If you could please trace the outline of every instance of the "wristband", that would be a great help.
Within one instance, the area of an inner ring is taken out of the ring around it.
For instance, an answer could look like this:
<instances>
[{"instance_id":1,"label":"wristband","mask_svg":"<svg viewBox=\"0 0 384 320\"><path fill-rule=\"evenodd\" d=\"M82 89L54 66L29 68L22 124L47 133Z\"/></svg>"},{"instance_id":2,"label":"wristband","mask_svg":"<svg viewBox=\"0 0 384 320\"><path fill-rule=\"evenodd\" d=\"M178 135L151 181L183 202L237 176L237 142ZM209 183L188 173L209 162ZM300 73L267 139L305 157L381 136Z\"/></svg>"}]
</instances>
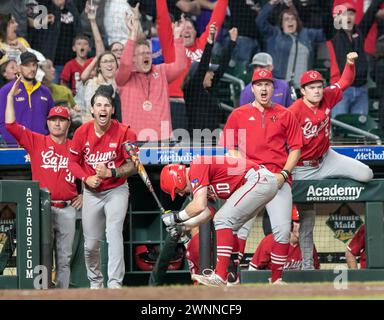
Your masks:
<instances>
[{"instance_id":1,"label":"wristband","mask_svg":"<svg viewBox=\"0 0 384 320\"><path fill-rule=\"evenodd\" d=\"M288 170L282 170L280 173L284 178L285 181L287 181L289 177L290 174Z\"/></svg>"}]
</instances>

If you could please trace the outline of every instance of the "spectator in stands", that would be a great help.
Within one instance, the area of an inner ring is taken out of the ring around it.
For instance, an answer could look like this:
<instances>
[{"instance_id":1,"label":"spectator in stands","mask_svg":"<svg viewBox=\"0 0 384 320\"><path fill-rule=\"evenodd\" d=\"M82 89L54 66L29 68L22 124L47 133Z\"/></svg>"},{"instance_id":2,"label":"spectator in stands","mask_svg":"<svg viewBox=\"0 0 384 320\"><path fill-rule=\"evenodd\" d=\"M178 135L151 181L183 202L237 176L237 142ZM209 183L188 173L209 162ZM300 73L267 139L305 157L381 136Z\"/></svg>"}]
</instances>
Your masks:
<instances>
[{"instance_id":1,"label":"spectator in stands","mask_svg":"<svg viewBox=\"0 0 384 320\"><path fill-rule=\"evenodd\" d=\"M222 56L219 65L210 65L211 54L217 29L215 24L210 25L210 31L206 45L200 62L193 62L187 75L184 80L183 89L187 111L190 135L194 129L208 129L212 131L219 128L221 118L220 103L215 94L220 81L228 65L233 50L236 45L237 35L237 29L234 28L229 31L231 41L228 50Z\"/></svg>"},{"instance_id":2,"label":"spectator in stands","mask_svg":"<svg viewBox=\"0 0 384 320\"><path fill-rule=\"evenodd\" d=\"M365 241L365 225L362 225L356 233L350 243L348 244L347 249L345 254L347 265L349 269L358 269L357 261L357 257L360 257L360 269L364 269L366 268L366 264Z\"/></svg>"},{"instance_id":3,"label":"spectator in stands","mask_svg":"<svg viewBox=\"0 0 384 320\"><path fill-rule=\"evenodd\" d=\"M186 113L186 108L182 88L182 84L192 62L196 61L200 61L202 53L207 41L209 30L209 25L215 23L219 33L225 17L228 4L228 0L218 0L212 13L211 19L204 32L199 38L197 35L193 20L187 18L185 24L185 29L182 36L187 56L187 64L182 74L169 85L169 93L171 105L172 126L174 129L181 128L188 128ZM175 62L175 45L172 40L172 27L166 0L156 0L157 14L158 32L165 64Z\"/></svg>"},{"instance_id":4,"label":"spectator in stands","mask_svg":"<svg viewBox=\"0 0 384 320\"><path fill-rule=\"evenodd\" d=\"M93 8L95 11L95 15L94 20L98 29L101 35L103 43L106 44L107 42L107 37L104 26L104 11L107 0L92 0ZM89 19L88 14L85 9L81 14L80 18L81 22L81 26L82 32L85 35L90 39L92 38L93 34L93 28L91 24L92 21ZM88 5L91 8L91 4L90 0L87 0L86 5L86 9ZM86 0L82 0L79 2L83 2ZM91 42L91 48L93 45Z\"/></svg>"},{"instance_id":5,"label":"spectator in stands","mask_svg":"<svg viewBox=\"0 0 384 320\"><path fill-rule=\"evenodd\" d=\"M71 109L75 107L76 104L73 97L72 92L69 88L63 85L59 85L54 83L55 75L55 68L51 60L48 59L42 63L41 62L41 67L44 72L43 84L50 90L53 99L56 105L63 105Z\"/></svg>"},{"instance_id":6,"label":"spectator in stands","mask_svg":"<svg viewBox=\"0 0 384 320\"><path fill-rule=\"evenodd\" d=\"M236 47L232 56L231 66L237 64L242 66L246 66L250 63L252 56L260 50L258 29L254 27L254 22L261 8L260 0L254 0L250 1L246 0L229 0L230 18L229 16L230 26L237 28L239 34ZM225 36L224 45L226 46L227 41Z\"/></svg>"},{"instance_id":7,"label":"spectator in stands","mask_svg":"<svg viewBox=\"0 0 384 320\"><path fill-rule=\"evenodd\" d=\"M9 60L7 56L4 56L0 61L0 88L5 84L10 81L14 80L16 78L17 68L17 64L15 60Z\"/></svg>"},{"instance_id":8,"label":"spectator in stands","mask_svg":"<svg viewBox=\"0 0 384 320\"><path fill-rule=\"evenodd\" d=\"M376 14L376 18L373 22L370 28L368 33L365 38L364 45L364 49L366 53L370 56L375 56L376 50L376 40L379 36L378 31L378 23L383 22L384 16L384 3L382 3L379 8ZM333 8L347 3L353 4L353 5L356 10L356 24L358 25L361 21L364 15L367 11L370 5L372 4L373 0L358 1L352 0L333 0Z\"/></svg>"},{"instance_id":9,"label":"spectator in stands","mask_svg":"<svg viewBox=\"0 0 384 320\"><path fill-rule=\"evenodd\" d=\"M70 264L75 233L76 219L77 211L81 209L82 205L82 195L78 194L75 180L67 168L69 152L70 141L67 137L67 133L70 123L70 115L65 107L58 106L51 109L46 120L49 131L48 136L31 131L18 123L16 111L14 107L15 97L19 97L18 90L18 86L22 84L19 77L12 85L6 99L6 103L5 121L7 129L26 150L30 156L31 162L32 179L39 181L40 188L46 188L50 191L52 223L52 236L55 244L56 284L56 288L68 288L70 281Z\"/></svg>"},{"instance_id":10,"label":"spectator in stands","mask_svg":"<svg viewBox=\"0 0 384 320\"><path fill-rule=\"evenodd\" d=\"M89 65L84 72L89 72L89 69L96 68L96 76L87 81L84 86L84 101L82 104L83 107L82 114L83 123L92 119L91 108L90 110L91 105L90 102L92 97L95 93L99 86L103 85L112 86L113 88L113 95L115 110L114 117L112 118L118 119L121 123L121 106L120 99L117 93L117 87L115 79L118 67L118 62L116 57L110 52L107 51L102 54Z\"/></svg>"},{"instance_id":11,"label":"spectator in stands","mask_svg":"<svg viewBox=\"0 0 384 320\"><path fill-rule=\"evenodd\" d=\"M364 41L370 29L381 4L383 0L373 0L360 23L356 25L356 9L354 3L345 3L340 6L336 6L332 11L331 4L326 2L324 10L327 10L327 18L324 24L324 28L331 60L331 84L337 83L341 76L341 70L343 70L346 63L346 55L350 52L354 51L358 53L359 57L356 67L356 74L354 83L343 93L343 100L338 103L332 110L332 116L334 117L339 114L351 113L358 114L368 114L368 91L367 87L368 65L367 55L364 50Z\"/></svg>"},{"instance_id":12,"label":"spectator in stands","mask_svg":"<svg viewBox=\"0 0 384 320\"><path fill-rule=\"evenodd\" d=\"M54 62L56 70L55 83L59 83L61 73L65 64L73 57L72 46L72 41L81 31L80 15L78 9L73 1L63 0L37 0L38 4L46 6L48 11L47 22L46 28L42 28L41 26L37 26L30 20L29 26L30 28L30 32L31 46L42 53L47 58ZM34 18L34 15L29 18Z\"/></svg>"},{"instance_id":13,"label":"spectator in stands","mask_svg":"<svg viewBox=\"0 0 384 320\"><path fill-rule=\"evenodd\" d=\"M43 134L48 134L46 122L47 117L50 110L54 105L54 101L48 88L35 79L38 67L38 59L32 52L25 52L20 55L20 64L18 67L18 71L21 76L21 83L19 87L19 92L14 98L16 117L17 122L22 125L35 132ZM0 133L5 141L10 145L17 145L17 143L13 136L9 134L4 125L4 115L7 98L6 98L13 85L14 81L12 81L4 85L0 90Z\"/></svg>"},{"instance_id":14,"label":"spectator in stands","mask_svg":"<svg viewBox=\"0 0 384 320\"><path fill-rule=\"evenodd\" d=\"M71 89L74 95L76 95L78 88L76 88L77 83L80 79L82 73L87 66L92 62L93 58L87 58L87 56L90 51L89 38L83 35L80 35L75 37L73 41L72 48L76 55L76 57L70 60L65 64L60 77L60 83L65 86Z\"/></svg>"},{"instance_id":15,"label":"spectator in stands","mask_svg":"<svg viewBox=\"0 0 384 320\"><path fill-rule=\"evenodd\" d=\"M112 52L115 56L117 58L118 64L120 64L120 60L122 56L124 49L124 45L120 42L115 42L110 45L110 52Z\"/></svg>"},{"instance_id":16,"label":"spectator in stands","mask_svg":"<svg viewBox=\"0 0 384 320\"><path fill-rule=\"evenodd\" d=\"M0 3L0 12L6 13L10 13L15 19L18 25L18 30L17 32L20 37L27 37L27 9L26 5L33 0L2 0Z\"/></svg>"},{"instance_id":17,"label":"spectator in stands","mask_svg":"<svg viewBox=\"0 0 384 320\"><path fill-rule=\"evenodd\" d=\"M11 14L6 14L0 13L0 50L3 50L7 54L8 58L12 60L16 60L22 52L25 52L30 46L26 39L22 38L17 35L18 24L15 19Z\"/></svg>"},{"instance_id":18,"label":"spectator in stands","mask_svg":"<svg viewBox=\"0 0 384 320\"><path fill-rule=\"evenodd\" d=\"M249 270L256 270L271 269L271 255L273 239L273 234L271 233L262 239L257 248L249 264ZM302 260L301 252L299 242L299 233L300 223L293 221L291 230L290 235L288 256L285 264L283 268L285 270L301 270ZM313 252L313 256L315 269L320 269L320 265L317 252L314 245Z\"/></svg>"},{"instance_id":19,"label":"spectator in stands","mask_svg":"<svg viewBox=\"0 0 384 320\"><path fill-rule=\"evenodd\" d=\"M377 39L376 52L376 56L374 60L373 59L373 64L371 70L371 76L376 83L377 91L379 95L379 107L378 112L379 128L381 129L381 133L384 133L384 34Z\"/></svg>"},{"instance_id":20,"label":"spectator in stands","mask_svg":"<svg viewBox=\"0 0 384 320\"><path fill-rule=\"evenodd\" d=\"M129 16L133 14L132 9L130 5L127 0L105 0L104 11L104 28L106 35L108 46L115 42L121 42L122 44L126 43L129 37L129 30L123 22L127 14Z\"/></svg>"},{"instance_id":21,"label":"spectator in stands","mask_svg":"<svg viewBox=\"0 0 384 320\"><path fill-rule=\"evenodd\" d=\"M176 23L174 31L174 35L176 47L176 57L174 63L165 63L154 66L152 64L152 57L149 43L145 40L141 40L137 41L139 32L139 20L137 16L126 17L126 24L130 32L130 37L125 47L119 68L116 75L116 82L119 88L122 105L122 122L130 124L133 131L136 132L139 141L156 140L168 140L171 136L172 127L170 121L171 119L170 114L168 90L168 83L180 76L186 65L186 57L181 36L185 23Z\"/></svg>"},{"instance_id":22,"label":"spectator in stands","mask_svg":"<svg viewBox=\"0 0 384 320\"><path fill-rule=\"evenodd\" d=\"M271 0L265 4L256 19L256 23L260 32L267 42L267 52L272 55L274 62L274 76L279 79L285 79L290 85L298 91L300 87L300 75L312 67L312 61L315 44L326 41L322 29L315 29L303 28L301 21L296 10L291 7L282 11L279 17L279 22L278 26L272 26L268 20L268 16L279 0Z\"/></svg>"},{"instance_id":23,"label":"spectator in stands","mask_svg":"<svg viewBox=\"0 0 384 320\"><path fill-rule=\"evenodd\" d=\"M76 128L82 124L81 113L81 107L77 106L71 91L67 86L59 85L54 83L55 75L55 69L51 60L47 59L46 61L40 64L42 69L44 73L44 77L42 82L50 91L55 104L56 105L64 106L68 108L71 116L71 122L69 131L68 136L72 138L73 132Z\"/></svg>"},{"instance_id":24,"label":"spectator in stands","mask_svg":"<svg viewBox=\"0 0 384 320\"><path fill-rule=\"evenodd\" d=\"M272 98L272 102L279 104L283 106L288 107L292 104L291 92L287 82L283 80L281 80L274 78L273 87L274 85L274 92ZM253 71L254 72L260 69L264 68L272 72L273 68L273 60L272 56L267 53L260 52L253 56L251 65L254 68ZM240 97L240 106L253 102L255 98L252 89L252 85L250 82L242 91Z\"/></svg>"}]
</instances>

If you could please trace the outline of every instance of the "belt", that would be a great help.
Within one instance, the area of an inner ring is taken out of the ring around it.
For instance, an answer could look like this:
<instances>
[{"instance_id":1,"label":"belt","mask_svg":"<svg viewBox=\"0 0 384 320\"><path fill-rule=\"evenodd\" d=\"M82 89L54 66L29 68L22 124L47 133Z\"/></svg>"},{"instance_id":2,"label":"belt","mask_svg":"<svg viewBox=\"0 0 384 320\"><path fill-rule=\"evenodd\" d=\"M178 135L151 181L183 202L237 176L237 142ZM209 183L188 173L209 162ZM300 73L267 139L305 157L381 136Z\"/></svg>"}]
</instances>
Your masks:
<instances>
[{"instance_id":1,"label":"belt","mask_svg":"<svg viewBox=\"0 0 384 320\"><path fill-rule=\"evenodd\" d=\"M59 208L65 208L70 205L70 201L51 201L51 206Z\"/></svg>"},{"instance_id":2,"label":"belt","mask_svg":"<svg viewBox=\"0 0 384 320\"><path fill-rule=\"evenodd\" d=\"M296 165L297 166L304 166L315 167L319 167L319 166L322 162L323 161L323 157L321 157L317 159L308 160L298 161Z\"/></svg>"}]
</instances>

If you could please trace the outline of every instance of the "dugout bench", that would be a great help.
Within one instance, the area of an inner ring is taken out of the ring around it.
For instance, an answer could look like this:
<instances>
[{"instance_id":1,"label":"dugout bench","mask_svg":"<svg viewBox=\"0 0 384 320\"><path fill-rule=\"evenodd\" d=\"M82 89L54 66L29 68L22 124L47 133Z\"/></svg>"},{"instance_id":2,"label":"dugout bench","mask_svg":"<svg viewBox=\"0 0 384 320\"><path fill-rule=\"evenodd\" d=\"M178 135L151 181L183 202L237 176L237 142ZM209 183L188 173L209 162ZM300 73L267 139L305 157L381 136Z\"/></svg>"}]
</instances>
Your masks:
<instances>
[{"instance_id":1,"label":"dugout bench","mask_svg":"<svg viewBox=\"0 0 384 320\"><path fill-rule=\"evenodd\" d=\"M294 203L317 203L348 202L365 202L365 208L366 241L365 246L367 258L367 269L361 270L347 270L348 281L384 281L384 179L375 179L368 183L360 183L352 180L342 179L325 179L320 180L294 181L292 186L293 198ZM323 270L319 270L297 271L292 270L284 271L283 276L284 281L289 282L332 282L339 275L341 271L333 270ZM241 270L241 283L268 282L268 278L271 277L271 272L266 270L259 270L255 271Z\"/></svg>"}]
</instances>

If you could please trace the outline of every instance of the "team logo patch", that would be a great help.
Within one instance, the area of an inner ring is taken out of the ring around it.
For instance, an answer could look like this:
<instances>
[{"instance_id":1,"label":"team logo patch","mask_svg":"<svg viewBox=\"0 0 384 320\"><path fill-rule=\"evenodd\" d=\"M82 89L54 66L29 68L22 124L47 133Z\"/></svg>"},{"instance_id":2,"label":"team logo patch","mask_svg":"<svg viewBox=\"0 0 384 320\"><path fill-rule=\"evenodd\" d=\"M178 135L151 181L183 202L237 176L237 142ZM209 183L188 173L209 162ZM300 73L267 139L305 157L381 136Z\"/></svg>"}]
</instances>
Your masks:
<instances>
[{"instance_id":1,"label":"team logo patch","mask_svg":"<svg viewBox=\"0 0 384 320\"><path fill-rule=\"evenodd\" d=\"M64 111L63 110L61 107L56 107L55 110L56 113L60 113Z\"/></svg>"},{"instance_id":2,"label":"team logo patch","mask_svg":"<svg viewBox=\"0 0 384 320\"><path fill-rule=\"evenodd\" d=\"M46 101L48 101L47 97L41 96L41 100Z\"/></svg>"},{"instance_id":3,"label":"team logo patch","mask_svg":"<svg viewBox=\"0 0 384 320\"><path fill-rule=\"evenodd\" d=\"M309 77L313 79L317 79L317 73L313 72L312 71L309 75Z\"/></svg>"},{"instance_id":4,"label":"team logo patch","mask_svg":"<svg viewBox=\"0 0 384 320\"><path fill-rule=\"evenodd\" d=\"M192 188L196 188L199 184L199 179L195 178L197 179L193 179L191 182Z\"/></svg>"},{"instance_id":5,"label":"team logo patch","mask_svg":"<svg viewBox=\"0 0 384 320\"><path fill-rule=\"evenodd\" d=\"M259 76L264 77L268 74L263 70L262 70L259 72Z\"/></svg>"},{"instance_id":6,"label":"team logo patch","mask_svg":"<svg viewBox=\"0 0 384 320\"><path fill-rule=\"evenodd\" d=\"M330 109L328 108L326 108L325 113L327 115L331 114L330 113Z\"/></svg>"},{"instance_id":7,"label":"team logo patch","mask_svg":"<svg viewBox=\"0 0 384 320\"><path fill-rule=\"evenodd\" d=\"M110 143L109 146L111 148L117 148L117 143Z\"/></svg>"},{"instance_id":8,"label":"team logo patch","mask_svg":"<svg viewBox=\"0 0 384 320\"><path fill-rule=\"evenodd\" d=\"M255 121L256 119L252 116L248 119L251 121Z\"/></svg>"},{"instance_id":9,"label":"team logo patch","mask_svg":"<svg viewBox=\"0 0 384 320\"><path fill-rule=\"evenodd\" d=\"M278 119L279 118L275 115L274 114L271 118L272 123L273 122L276 122Z\"/></svg>"},{"instance_id":10,"label":"team logo patch","mask_svg":"<svg viewBox=\"0 0 384 320\"><path fill-rule=\"evenodd\" d=\"M85 144L85 146L90 146L90 144L88 140Z\"/></svg>"},{"instance_id":11,"label":"team logo patch","mask_svg":"<svg viewBox=\"0 0 384 320\"><path fill-rule=\"evenodd\" d=\"M25 98L23 97L17 97L16 100L18 102L25 101Z\"/></svg>"}]
</instances>

